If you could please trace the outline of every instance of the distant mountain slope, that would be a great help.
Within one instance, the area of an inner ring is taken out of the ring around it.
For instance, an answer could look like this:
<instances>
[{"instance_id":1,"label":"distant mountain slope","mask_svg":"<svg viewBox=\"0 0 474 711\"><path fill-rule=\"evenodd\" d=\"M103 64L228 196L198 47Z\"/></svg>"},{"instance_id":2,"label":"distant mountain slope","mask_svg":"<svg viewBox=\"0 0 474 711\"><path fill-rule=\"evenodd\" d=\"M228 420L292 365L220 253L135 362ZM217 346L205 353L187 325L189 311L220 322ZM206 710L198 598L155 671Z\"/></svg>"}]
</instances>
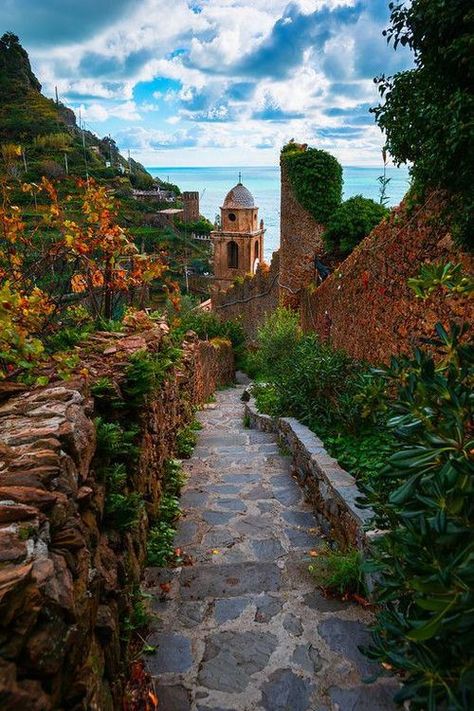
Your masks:
<instances>
[{"instance_id":1,"label":"distant mountain slope","mask_svg":"<svg viewBox=\"0 0 474 711\"><path fill-rule=\"evenodd\" d=\"M99 179L107 179L127 174L133 187L147 188L160 181L152 177L140 163L122 157L115 143L110 137L100 139L89 131L82 131L78 125L73 111L61 103L47 98L41 94L41 85L32 71L28 55L21 45L17 36L8 32L0 38L0 142L2 163L1 172L7 171L13 176L28 180L36 180L42 175L53 178L60 177L66 173L83 177L87 174Z\"/></svg>"}]
</instances>

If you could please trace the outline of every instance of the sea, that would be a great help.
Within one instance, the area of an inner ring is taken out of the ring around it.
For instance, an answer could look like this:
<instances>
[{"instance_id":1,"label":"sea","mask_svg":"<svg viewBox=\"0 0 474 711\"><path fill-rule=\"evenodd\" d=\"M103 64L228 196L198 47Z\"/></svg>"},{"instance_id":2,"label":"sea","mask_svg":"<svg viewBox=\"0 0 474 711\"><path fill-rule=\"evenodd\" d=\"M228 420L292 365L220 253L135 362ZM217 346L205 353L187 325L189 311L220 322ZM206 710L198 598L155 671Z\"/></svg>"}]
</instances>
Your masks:
<instances>
[{"instance_id":1,"label":"sea","mask_svg":"<svg viewBox=\"0 0 474 711\"><path fill-rule=\"evenodd\" d=\"M253 166L240 168L232 167L146 167L153 176L178 185L182 191L191 190L200 192L200 213L213 222L227 193L238 181L240 171L243 184L251 191L259 208L259 217L264 219L266 230L264 247L265 259L269 262L273 252L279 248L280 208L280 171L278 166L260 167ZM380 184L377 179L381 172L381 168L345 166L343 170L344 185L343 194L344 199L360 194L378 201ZM398 205L409 187L409 178L407 169L389 167L386 174L390 180L386 191L388 199L387 205L391 206Z\"/></svg>"}]
</instances>

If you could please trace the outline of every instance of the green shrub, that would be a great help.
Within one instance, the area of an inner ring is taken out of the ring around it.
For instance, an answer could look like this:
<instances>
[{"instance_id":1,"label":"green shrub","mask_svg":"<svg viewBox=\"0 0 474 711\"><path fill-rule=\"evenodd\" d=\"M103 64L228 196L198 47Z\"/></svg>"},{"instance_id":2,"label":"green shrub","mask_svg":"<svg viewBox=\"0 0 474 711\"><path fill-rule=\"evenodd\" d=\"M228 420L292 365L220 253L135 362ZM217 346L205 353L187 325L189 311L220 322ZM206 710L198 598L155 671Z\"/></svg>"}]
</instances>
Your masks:
<instances>
[{"instance_id":1,"label":"green shrub","mask_svg":"<svg viewBox=\"0 0 474 711\"><path fill-rule=\"evenodd\" d=\"M258 351L255 357L257 365L263 378L269 378L273 381L279 378L280 373L286 372L288 362L295 350L302 337L302 333L299 323L299 315L290 309L280 307L267 317L257 333Z\"/></svg>"},{"instance_id":2,"label":"green shrub","mask_svg":"<svg viewBox=\"0 0 474 711\"><path fill-rule=\"evenodd\" d=\"M150 528L147 546L148 565L160 567L164 567L173 556L173 542L176 528L165 521L159 521Z\"/></svg>"},{"instance_id":3,"label":"green shrub","mask_svg":"<svg viewBox=\"0 0 474 711\"><path fill-rule=\"evenodd\" d=\"M176 438L176 447L177 455L182 458L188 458L191 456L197 441L197 431L203 426L196 420L178 431Z\"/></svg>"},{"instance_id":4,"label":"green shrub","mask_svg":"<svg viewBox=\"0 0 474 711\"><path fill-rule=\"evenodd\" d=\"M348 199L339 206L329 218L324 235L324 240L328 251L344 254L350 253L358 243L368 235L372 230L389 212L384 206L361 195L357 195Z\"/></svg>"},{"instance_id":5,"label":"green shrub","mask_svg":"<svg viewBox=\"0 0 474 711\"><path fill-rule=\"evenodd\" d=\"M187 331L192 330L203 340L210 340L216 338L223 338L227 339L231 342L237 357L243 355L245 340L245 334L241 325L238 321L221 321L215 313L207 312L193 309L181 315L180 324L174 331L174 336L175 342L181 343Z\"/></svg>"},{"instance_id":6,"label":"green shrub","mask_svg":"<svg viewBox=\"0 0 474 711\"><path fill-rule=\"evenodd\" d=\"M69 350L86 338L92 332L92 325L79 325L77 326L63 327L47 339L46 348L48 352L52 353Z\"/></svg>"},{"instance_id":7,"label":"green shrub","mask_svg":"<svg viewBox=\"0 0 474 711\"><path fill-rule=\"evenodd\" d=\"M163 383L167 373L176 362L181 354L181 350L176 348L168 347L163 347L163 349L156 354L152 354L147 351L141 351L133 353L129 360L129 364L125 370L125 378L121 387L128 406L132 408L138 408L142 406L147 396L154 389Z\"/></svg>"},{"instance_id":8,"label":"green shrub","mask_svg":"<svg viewBox=\"0 0 474 711\"><path fill-rule=\"evenodd\" d=\"M139 428L135 426L126 430L117 423L105 422L101 417L95 418L96 436L96 456L102 460L111 460L120 457L133 457L138 453L138 449L135 443Z\"/></svg>"},{"instance_id":9,"label":"green shrub","mask_svg":"<svg viewBox=\"0 0 474 711\"><path fill-rule=\"evenodd\" d=\"M393 404L395 416L388 422L398 441L398 449L388 460L387 465L367 486L367 500L375 512L375 525L386 532L374 542L370 566L377 574L375 594L380 604L369 656L404 673L402 689L395 698L400 702L410 700L410 709L469 709L474 707L474 659L472 654L474 621L474 513L473 418L474 346L461 341L460 328L453 328L449 334L438 324L436 343L437 357L417 349L413 356L396 358L384 373L390 387L396 388L397 396Z\"/></svg>"},{"instance_id":10,"label":"green shrub","mask_svg":"<svg viewBox=\"0 0 474 711\"><path fill-rule=\"evenodd\" d=\"M342 200L342 167L336 158L324 151L291 142L282 148L281 159L285 166L290 183L297 200L318 222L325 224Z\"/></svg>"},{"instance_id":11,"label":"green shrub","mask_svg":"<svg viewBox=\"0 0 474 711\"><path fill-rule=\"evenodd\" d=\"M319 551L317 556L309 566L309 569L318 585L331 593L340 595L355 594L361 594L365 591L362 569L362 558L359 551L352 548L345 551L335 550L326 548Z\"/></svg>"},{"instance_id":12,"label":"green shrub","mask_svg":"<svg viewBox=\"0 0 474 711\"><path fill-rule=\"evenodd\" d=\"M317 431L328 424L332 427L343 424L352 428L359 420L361 407L355 399L357 371L361 368L342 351L335 351L328 345L323 343L313 334L301 334L297 325L297 315L280 309L266 323L258 334L259 351L258 355L265 384L254 387L257 406L273 416L293 416Z\"/></svg>"},{"instance_id":13,"label":"green shrub","mask_svg":"<svg viewBox=\"0 0 474 711\"><path fill-rule=\"evenodd\" d=\"M110 492L106 497L105 506L105 518L108 526L119 531L126 531L133 527L139 522L144 506L144 502L141 496L138 492L133 492L128 494L114 493Z\"/></svg>"}]
</instances>

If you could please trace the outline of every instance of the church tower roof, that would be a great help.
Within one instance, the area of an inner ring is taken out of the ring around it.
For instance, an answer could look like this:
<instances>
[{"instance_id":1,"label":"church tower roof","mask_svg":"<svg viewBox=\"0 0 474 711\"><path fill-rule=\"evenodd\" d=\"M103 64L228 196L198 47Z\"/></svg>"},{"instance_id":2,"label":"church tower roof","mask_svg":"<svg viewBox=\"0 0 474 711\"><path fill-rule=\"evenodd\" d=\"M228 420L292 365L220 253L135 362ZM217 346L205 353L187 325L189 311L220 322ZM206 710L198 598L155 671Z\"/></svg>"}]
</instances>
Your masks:
<instances>
[{"instance_id":1,"label":"church tower roof","mask_svg":"<svg viewBox=\"0 0 474 711\"><path fill-rule=\"evenodd\" d=\"M240 182L232 188L227 194L224 200L223 207L236 209L241 208L251 208L255 207L254 199L250 191Z\"/></svg>"}]
</instances>

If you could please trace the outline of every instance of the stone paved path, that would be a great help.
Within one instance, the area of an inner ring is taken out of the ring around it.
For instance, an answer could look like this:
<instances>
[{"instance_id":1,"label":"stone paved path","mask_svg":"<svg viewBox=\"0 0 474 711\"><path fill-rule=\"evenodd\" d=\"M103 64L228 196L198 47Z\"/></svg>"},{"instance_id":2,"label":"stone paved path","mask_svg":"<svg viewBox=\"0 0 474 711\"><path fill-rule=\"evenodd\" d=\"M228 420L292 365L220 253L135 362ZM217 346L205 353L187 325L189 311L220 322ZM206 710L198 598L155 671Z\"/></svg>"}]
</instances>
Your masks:
<instances>
[{"instance_id":1,"label":"stone paved path","mask_svg":"<svg viewBox=\"0 0 474 711\"><path fill-rule=\"evenodd\" d=\"M321 545L313 516L291 474L289 457L282 456L272 435L244 428L241 386L217 393L217 402L199 414L203 426L193 457L184 465L190 477L182 495L184 513L175 542L194 558L194 565L172 570L148 569L147 580L157 618L150 642L158 647L155 654L147 658L149 669L156 681L161 711L384 711L392 708L393 682L387 679L370 686L361 682L374 671L372 665L358 652L358 645L368 641L365 626L370 614L361 607L322 598L308 572L308 552Z\"/></svg>"}]
</instances>

